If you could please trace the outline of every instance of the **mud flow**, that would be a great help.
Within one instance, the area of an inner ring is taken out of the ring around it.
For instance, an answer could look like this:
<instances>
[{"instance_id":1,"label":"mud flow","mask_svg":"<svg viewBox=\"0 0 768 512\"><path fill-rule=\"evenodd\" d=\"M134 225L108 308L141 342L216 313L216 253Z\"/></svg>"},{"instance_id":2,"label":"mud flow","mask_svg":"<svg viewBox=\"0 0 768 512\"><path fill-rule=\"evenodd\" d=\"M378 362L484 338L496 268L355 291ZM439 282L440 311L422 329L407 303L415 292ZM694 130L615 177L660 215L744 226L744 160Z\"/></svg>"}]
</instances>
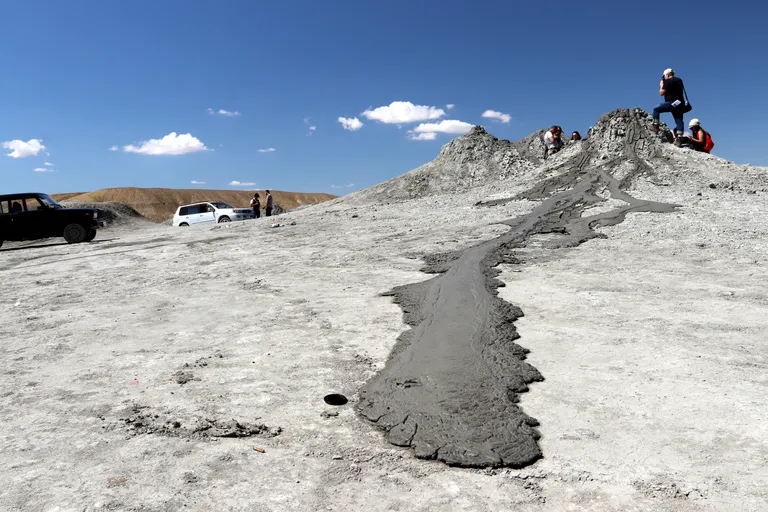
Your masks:
<instances>
[{"instance_id":1,"label":"mud flow","mask_svg":"<svg viewBox=\"0 0 768 512\"><path fill-rule=\"evenodd\" d=\"M361 388L357 411L384 431L389 443L412 448L418 458L439 460L451 465L469 467L526 466L540 458L538 422L520 409L517 395L528 390L531 383L544 380L542 375L525 360L529 351L515 342L520 338L513 324L524 312L498 297L497 264L514 260L514 249L524 247L531 236L544 233L560 233L562 246L575 246L599 235L592 228L621 223L629 212L670 212L677 206L633 198L624 191L636 180L653 175L654 161L660 157L661 136L648 131L649 117L641 110L618 110L599 120L590 139L578 143L580 150L553 156L558 166L531 189L508 200L524 199L541 201L531 213L503 222L511 228L502 236L467 249L424 269L440 275L427 281L395 288L390 293L403 310L405 321L411 328L400 336L385 368ZM622 206L598 214L585 216L585 210L606 201L606 196L622 201Z\"/></svg>"}]
</instances>

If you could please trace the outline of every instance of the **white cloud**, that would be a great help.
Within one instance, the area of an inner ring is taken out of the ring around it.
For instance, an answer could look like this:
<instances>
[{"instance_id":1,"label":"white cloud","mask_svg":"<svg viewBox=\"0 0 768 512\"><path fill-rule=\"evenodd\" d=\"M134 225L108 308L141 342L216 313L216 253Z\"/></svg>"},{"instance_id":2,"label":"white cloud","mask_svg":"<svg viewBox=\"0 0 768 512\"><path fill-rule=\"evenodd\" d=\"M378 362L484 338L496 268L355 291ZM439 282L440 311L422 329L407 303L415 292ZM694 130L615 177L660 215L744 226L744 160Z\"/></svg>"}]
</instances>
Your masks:
<instances>
[{"instance_id":1,"label":"white cloud","mask_svg":"<svg viewBox=\"0 0 768 512\"><path fill-rule=\"evenodd\" d=\"M438 123L423 123L414 128L413 132L418 133L432 133L436 132L440 133L457 134L465 134L471 130L473 126L472 124L456 120L443 120Z\"/></svg>"},{"instance_id":2,"label":"white cloud","mask_svg":"<svg viewBox=\"0 0 768 512\"><path fill-rule=\"evenodd\" d=\"M207 184L206 182L202 181L197 181L193 180L192 179L191 184L198 185L203 185Z\"/></svg>"},{"instance_id":3,"label":"white cloud","mask_svg":"<svg viewBox=\"0 0 768 512\"><path fill-rule=\"evenodd\" d=\"M356 131L363 127L363 124L357 117L351 118L338 117L338 122L342 124L343 128L350 131Z\"/></svg>"},{"instance_id":4,"label":"white cloud","mask_svg":"<svg viewBox=\"0 0 768 512\"><path fill-rule=\"evenodd\" d=\"M447 110L451 110L455 108L455 105L453 104L447 104L446 107Z\"/></svg>"},{"instance_id":5,"label":"white cloud","mask_svg":"<svg viewBox=\"0 0 768 512\"><path fill-rule=\"evenodd\" d=\"M54 169L42 167L41 168L37 168L33 169L33 172L43 173L46 172L58 172Z\"/></svg>"},{"instance_id":6,"label":"white cloud","mask_svg":"<svg viewBox=\"0 0 768 512\"><path fill-rule=\"evenodd\" d=\"M361 114L370 120L379 121L386 124L395 124L416 122L437 119L445 115L445 111L436 107L431 106L415 105L410 102L394 101L388 106L382 106L372 110L370 108Z\"/></svg>"},{"instance_id":7,"label":"white cloud","mask_svg":"<svg viewBox=\"0 0 768 512\"><path fill-rule=\"evenodd\" d=\"M254 186L256 184L253 182L241 182L234 180L229 183L230 186L246 187L250 186Z\"/></svg>"},{"instance_id":8,"label":"white cloud","mask_svg":"<svg viewBox=\"0 0 768 512\"><path fill-rule=\"evenodd\" d=\"M19 140L6 141L2 143L2 148L13 150L6 155L13 158L24 158L38 155L42 150L44 153L45 147L40 139L31 139L26 142Z\"/></svg>"},{"instance_id":9,"label":"white cloud","mask_svg":"<svg viewBox=\"0 0 768 512\"><path fill-rule=\"evenodd\" d=\"M151 139L147 141L143 141L139 146L131 145L124 146L124 151L128 152L152 155L180 155L208 150L204 143L189 133L185 134L177 135L175 131L160 139Z\"/></svg>"},{"instance_id":10,"label":"white cloud","mask_svg":"<svg viewBox=\"0 0 768 512\"><path fill-rule=\"evenodd\" d=\"M351 188L355 186L354 185L353 183L350 183L346 185L331 185L330 188L335 189Z\"/></svg>"},{"instance_id":11,"label":"white cloud","mask_svg":"<svg viewBox=\"0 0 768 512\"><path fill-rule=\"evenodd\" d=\"M207 111L212 116L218 115L224 117L236 117L241 115L239 111L230 111L223 109L215 110L211 108L208 108Z\"/></svg>"},{"instance_id":12,"label":"white cloud","mask_svg":"<svg viewBox=\"0 0 768 512\"><path fill-rule=\"evenodd\" d=\"M257 152L266 153L270 152L274 152L277 150L274 148L270 148L272 147L268 148L258 149Z\"/></svg>"},{"instance_id":13,"label":"white cloud","mask_svg":"<svg viewBox=\"0 0 768 512\"><path fill-rule=\"evenodd\" d=\"M437 134L433 132L427 132L416 134L411 131L408 137L411 140L416 140L420 141L429 140L436 140Z\"/></svg>"},{"instance_id":14,"label":"white cloud","mask_svg":"<svg viewBox=\"0 0 768 512\"><path fill-rule=\"evenodd\" d=\"M55 165L49 162L46 162L42 165L47 166L49 167Z\"/></svg>"},{"instance_id":15,"label":"white cloud","mask_svg":"<svg viewBox=\"0 0 768 512\"><path fill-rule=\"evenodd\" d=\"M487 110L481 115L483 118L487 118L505 123L509 123L511 120L511 115L499 112L492 110Z\"/></svg>"},{"instance_id":16,"label":"white cloud","mask_svg":"<svg viewBox=\"0 0 768 512\"><path fill-rule=\"evenodd\" d=\"M115 145L114 145L107 149L110 151L118 151L119 148Z\"/></svg>"}]
</instances>

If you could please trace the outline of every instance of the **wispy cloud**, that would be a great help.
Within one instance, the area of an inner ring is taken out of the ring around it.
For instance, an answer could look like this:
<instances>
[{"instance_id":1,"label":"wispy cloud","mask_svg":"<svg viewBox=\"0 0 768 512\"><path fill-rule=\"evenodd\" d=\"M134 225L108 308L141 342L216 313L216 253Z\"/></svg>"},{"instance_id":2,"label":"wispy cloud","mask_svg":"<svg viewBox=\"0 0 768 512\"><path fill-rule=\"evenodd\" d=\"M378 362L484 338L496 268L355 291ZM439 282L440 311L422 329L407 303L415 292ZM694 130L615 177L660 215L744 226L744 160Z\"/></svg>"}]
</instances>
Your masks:
<instances>
[{"instance_id":1,"label":"wispy cloud","mask_svg":"<svg viewBox=\"0 0 768 512\"><path fill-rule=\"evenodd\" d=\"M416 134L411 131L407 137L411 140L419 141L436 140L437 134L433 132L429 132Z\"/></svg>"},{"instance_id":2,"label":"wispy cloud","mask_svg":"<svg viewBox=\"0 0 768 512\"><path fill-rule=\"evenodd\" d=\"M317 128L316 126L311 124L309 116L308 118L304 118L304 124L308 126L308 131L307 136L311 136L316 130Z\"/></svg>"},{"instance_id":3,"label":"wispy cloud","mask_svg":"<svg viewBox=\"0 0 768 512\"><path fill-rule=\"evenodd\" d=\"M498 122L505 123L509 123L511 120L511 115L496 111L492 110L487 110L480 115L484 118L488 118Z\"/></svg>"},{"instance_id":4,"label":"wispy cloud","mask_svg":"<svg viewBox=\"0 0 768 512\"><path fill-rule=\"evenodd\" d=\"M55 169L43 167L41 167L33 169L33 172L43 173L52 172L57 172Z\"/></svg>"},{"instance_id":5,"label":"wispy cloud","mask_svg":"<svg viewBox=\"0 0 768 512\"><path fill-rule=\"evenodd\" d=\"M339 117L338 122L342 124L343 128L350 131L356 131L363 127L364 124L356 117L350 118Z\"/></svg>"},{"instance_id":6,"label":"wispy cloud","mask_svg":"<svg viewBox=\"0 0 768 512\"><path fill-rule=\"evenodd\" d=\"M276 151L276 149L271 147L269 148L258 149L257 152L263 153L274 152Z\"/></svg>"},{"instance_id":7,"label":"wispy cloud","mask_svg":"<svg viewBox=\"0 0 768 512\"><path fill-rule=\"evenodd\" d=\"M453 104L447 104L446 106L446 110L453 110L455 107L455 105Z\"/></svg>"},{"instance_id":8,"label":"wispy cloud","mask_svg":"<svg viewBox=\"0 0 768 512\"><path fill-rule=\"evenodd\" d=\"M118 146L114 145L107 149L110 151L118 151Z\"/></svg>"},{"instance_id":9,"label":"wispy cloud","mask_svg":"<svg viewBox=\"0 0 768 512\"><path fill-rule=\"evenodd\" d=\"M55 165L54 164L49 162L46 162L42 165L50 167L51 166Z\"/></svg>"},{"instance_id":10,"label":"wispy cloud","mask_svg":"<svg viewBox=\"0 0 768 512\"><path fill-rule=\"evenodd\" d=\"M180 155L204 151L208 150L204 143L189 133L177 135L175 131L160 139L152 139L142 142L138 145L127 145L122 149L126 152L137 153L149 155Z\"/></svg>"},{"instance_id":11,"label":"wispy cloud","mask_svg":"<svg viewBox=\"0 0 768 512\"><path fill-rule=\"evenodd\" d=\"M207 184L207 182L201 181L197 181L193 180L192 179L191 184L198 185L203 185Z\"/></svg>"},{"instance_id":12,"label":"wispy cloud","mask_svg":"<svg viewBox=\"0 0 768 512\"><path fill-rule=\"evenodd\" d=\"M36 156L41 152L45 152L46 147L42 144L42 140L38 139L31 139L25 142L17 139L18 140L6 141L2 143L2 148L13 150L6 155L14 159Z\"/></svg>"},{"instance_id":13,"label":"wispy cloud","mask_svg":"<svg viewBox=\"0 0 768 512\"><path fill-rule=\"evenodd\" d=\"M350 188L354 187L354 183L350 183L346 185L331 185L330 188L335 189L339 189Z\"/></svg>"},{"instance_id":14,"label":"wispy cloud","mask_svg":"<svg viewBox=\"0 0 768 512\"><path fill-rule=\"evenodd\" d=\"M408 123L438 119L445 115L445 111L434 106L416 105L410 102L395 101L387 106L382 106L364 111L361 115L370 120L378 121L387 124L395 124Z\"/></svg>"},{"instance_id":15,"label":"wispy cloud","mask_svg":"<svg viewBox=\"0 0 768 512\"><path fill-rule=\"evenodd\" d=\"M408 133L411 140L436 140L436 133L461 134L465 134L471 130L474 125L457 120L443 120L438 123L424 123L420 124Z\"/></svg>"},{"instance_id":16,"label":"wispy cloud","mask_svg":"<svg viewBox=\"0 0 768 512\"><path fill-rule=\"evenodd\" d=\"M211 108L208 108L207 111L210 115L215 116L217 115L223 117L236 117L241 115L240 111L230 111L222 109L215 110Z\"/></svg>"},{"instance_id":17,"label":"wispy cloud","mask_svg":"<svg viewBox=\"0 0 768 512\"><path fill-rule=\"evenodd\" d=\"M242 182L234 180L229 183L230 186L243 187L255 186L256 183L252 182Z\"/></svg>"}]
</instances>

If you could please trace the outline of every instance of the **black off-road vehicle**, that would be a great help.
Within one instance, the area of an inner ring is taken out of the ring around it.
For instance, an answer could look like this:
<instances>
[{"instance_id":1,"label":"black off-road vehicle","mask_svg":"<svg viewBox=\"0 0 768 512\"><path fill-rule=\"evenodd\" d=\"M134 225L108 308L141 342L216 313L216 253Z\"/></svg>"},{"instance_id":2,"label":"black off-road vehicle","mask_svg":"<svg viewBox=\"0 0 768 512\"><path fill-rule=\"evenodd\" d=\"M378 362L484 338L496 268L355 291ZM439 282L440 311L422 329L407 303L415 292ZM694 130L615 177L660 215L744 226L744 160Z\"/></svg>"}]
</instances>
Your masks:
<instances>
[{"instance_id":1,"label":"black off-road vehicle","mask_svg":"<svg viewBox=\"0 0 768 512\"><path fill-rule=\"evenodd\" d=\"M69 243L91 242L95 237L97 228L105 226L104 210L99 209L86 208L78 209L64 208L46 194L36 193L23 193L19 194L0 195L0 247L4 241L13 241L32 240L56 237L63 237Z\"/></svg>"}]
</instances>

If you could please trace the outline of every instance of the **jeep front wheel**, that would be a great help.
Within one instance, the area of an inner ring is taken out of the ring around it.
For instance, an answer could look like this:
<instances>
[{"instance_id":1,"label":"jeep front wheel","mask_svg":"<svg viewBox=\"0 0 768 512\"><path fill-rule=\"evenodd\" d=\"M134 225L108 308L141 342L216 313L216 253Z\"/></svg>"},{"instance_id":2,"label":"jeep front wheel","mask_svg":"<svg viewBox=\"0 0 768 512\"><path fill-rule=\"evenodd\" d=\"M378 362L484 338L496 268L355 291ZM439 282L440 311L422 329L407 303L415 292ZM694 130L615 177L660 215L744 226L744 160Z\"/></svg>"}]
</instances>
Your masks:
<instances>
[{"instance_id":1,"label":"jeep front wheel","mask_svg":"<svg viewBox=\"0 0 768 512\"><path fill-rule=\"evenodd\" d=\"M85 242L90 242L95 239L97 232L97 230L95 229L91 229L85 239Z\"/></svg>"},{"instance_id":2,"label":"jeep front wheel","mask_svg":"<svg viewBox=\"0 0 768 512\"><path fill-rule=\"evenodd\" d=\"M221 217L218 222L221 223L229 222L231 221L229 217L223 216L225 217Z\"/></svg>"},{"instance_id":3,"label":"jeep front wheel","mask_svg":"<svg viewBox=\"0 0 768 512\"><path fill-rule=\"evenodd\" d=\"M63 236L65 240L69 243L80 243L86 240L88 232L84 226L80 224L75 223L67 225L64 229Z\"/></svg>"}]
</instances>

